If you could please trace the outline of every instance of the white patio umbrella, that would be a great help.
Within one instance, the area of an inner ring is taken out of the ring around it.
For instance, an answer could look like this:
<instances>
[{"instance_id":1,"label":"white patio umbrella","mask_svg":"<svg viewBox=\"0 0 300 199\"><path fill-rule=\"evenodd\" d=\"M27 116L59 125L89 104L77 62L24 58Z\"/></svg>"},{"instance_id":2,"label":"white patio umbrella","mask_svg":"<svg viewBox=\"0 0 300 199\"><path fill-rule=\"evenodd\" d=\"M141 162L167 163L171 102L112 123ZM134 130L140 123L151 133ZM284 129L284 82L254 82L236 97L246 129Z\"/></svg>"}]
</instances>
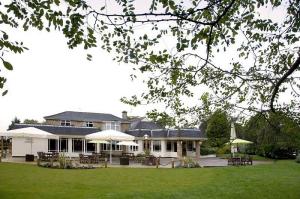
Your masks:
<instances>
[{"instance_id":1,"label":"white patio umbrella","mask_svg":"<svg viewBox=\"0 0 300 199\"><path fill-rule=\"evenodd\" d=\"M122 132L114 130L103 130L105 131L101 131L86 135L85 137L86 139L95 140L103 140L110 141L110 165L112 162L112 141L133 141L135 137Z\"/></svg>"},{"instance_id":2,"label":"white patio umbrella","mask_svg":"<svg viewBox=\"0 0 300 199\"><path fill-rule=\"evenodd\" d=\"M22 128L0 132L0 136L13 137L30 138L31 138L31 155L32 153L32 138L36 138L53 139L59 139L59 136L52 134L34 127L26 127Z\"/></svg>"},{"instance_id":3,"label":"white patio umbrella","mask_svg":"<svg viewBox=\"0 0 300 199\"><path fill-rule=\"evenodd\" d=\"M88 141L88 143L93 143L97 144L98 143L103 144L107 144L110 142L103 140L90 140L92 141Z\"/></svg>"},{"instance_id":4,"label":"white patio umbrella","mask_svg":"<svg viewBox=\"0 0 300 199\"><path fill-rule=\"evenodd\" d=\"M116 144L118 145L127 147L126 146L138 146L138 144L133 141L122 141L118 143ZM126 153L127 149L126 147L125 151Z\"/></svg>"},{"instance_id":5,"label":"white patio umbrella","mask_svg":"<svg viewBox=\"0 0 300 199\"><path fill-rule=\"evenodd\" d=\"M132 141L122 141L116 144L118 145L131 146L138 146L138 144Z\"/></svg>"},{"instance_id":6,"label":"white patio umbrella","mask_svg":"<svg viewBox=\"0 0 300 199\"><path fill-rule=\"evenodd\" d=\"M230 143L234 140L236 139L236 134L235 127L233 122L231 122L231 128L230 139ZM230 148L231 148L231 152L233 155L234 156L235 151L236 153L237 147L235 145L231 145Z\"/></svg>"}]
</instances>

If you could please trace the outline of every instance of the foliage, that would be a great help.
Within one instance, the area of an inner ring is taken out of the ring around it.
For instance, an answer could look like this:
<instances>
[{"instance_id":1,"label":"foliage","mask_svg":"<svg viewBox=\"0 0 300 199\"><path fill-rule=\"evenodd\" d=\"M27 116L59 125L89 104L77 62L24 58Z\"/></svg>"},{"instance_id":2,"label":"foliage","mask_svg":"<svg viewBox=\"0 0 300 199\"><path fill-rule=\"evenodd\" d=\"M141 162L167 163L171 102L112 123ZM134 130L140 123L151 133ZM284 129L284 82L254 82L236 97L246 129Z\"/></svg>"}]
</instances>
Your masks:
<instances>
[{"instance_id":1,"label":"foliage","mask_svg":"<svg viewBox=\"0 0 300 199\"><path fill-rule=\"evenodd\" d=\"M150 114L154 119L159 116L161 121L171 122L172 126L187 126L186 123L199 124L207 103L215 108L221 107L234 111L257 112L274 111L279 110L295 117L299 112L299 74L300 56L296 53L299 51L300 13L299 0L292 1L246 0L202 1L192 0L188 1L158 0L143 2L142 7L138 5L140 1L115 0L110 5L103 1L96 6L80 0L67 0L63 3L58 0L40 0L30 1L22 0L1 3L0 22L4 25L14 29L21 28L26 31L34 28L38 30L59 31L68 39L67 44L70 49L81 45L86 49L97 46L97 39L101 40L100 46L113 55L115 61L133 64L136 73L132 74L131 78L145 76L145 83L148 87L147 91L140 96L132 96L132 98L122 98L123 102L133 105L156 103L162 103L166 106L166 110L153 110ZM20 43L9 41L9 34L3 31L0 46L4 52L22 53L26 48ZM11 70L12 66L5 58L2 52L1 59L6 69ZM6 81L5 77L0 78L0 90ZM280 100L288 95L291 100ZM87 55L87 59L91 60L91 55Z\"/></svg>"},{"instance_id":2,"label":"foliage","mask_svg":"<svg viewBox=\"0 0 300 199\"><path fill-rule=\"evenodd\" d=\"M151 155L151 151L149 149L145 149L144 151L144 155L147 156Z\"/></svg>"},{"instance_id":3,"label":"foliage","mask_svg":"<svg viewBox=\"0 0 300 199\"><path fill-rule=\"evenodd\" d=\"M180 167L185 168L196 168L200 167L200 166L198 162L193 160L192 158L188 157L183 157L182 161L182 165L180 165Z\"/></svg>"},{"instance_id":4,"label":"foliage","mask_svg":"<svg viewBox=\"0 0 300 199\"><path fill-rule=\"evenodd\" d=\"M11 123L8 128L8 130L11 130L15 124L20 124L21 123L20 118L19 120L16 116L11 122Z\"/></svg>"},{"instance_id":5,"label":"foliage","mask_svg":"<svg viewBox=\"0 0 300 199\"><path fill-rule=\"evenodd\" d=\"M205 155L216 154L216 152L217 148L215 147L211 147L210 142L208 141L203 141L201 145L200 154L201 155Z\"/></svg>"},{"instance_id":6,"label":"foliage","mask_svg":"<svg viewBox=\"0 0 300 199\"><path fill-rule=\"evenodd\" d=\"M289 117L281 113L273 114L275 113L270 113L265 115L259 114L252 117L247 122L245 126L245 130L244 135L245 139L255 142L253 146L258 154L269 157L276 158L288 158L293 157L293 155L300 147L300 133L299 135L300 128L299 124Z\"/></svg>"},{"instance_id":7,"label":"foliage","mask_svg":"<svg viewBox=\"0 0 300 199\"><path fill-rule=\"evenodd\" d=\"M209 141L213 147L219 147L223 145L224 143L228 142L230 135L230 124L228 120L228 117L226 113L220 109L218 109L208 118L206 132L207 137Z\"/></svg>"},{"instance_id":8,"label":"foliage","mask_svg":"<svg viewBox=\"0 0 300 199\"><path fill-rule=\"evenodd\" d=\"M39 121L32 119L25 119L23 123L26 124L39 124Z\"/></svg>"},{"instance_id":9,"label":"foliage","mask_svg":"<svg viewBox=\"0 0 300 199\"><path fill-rule=\"evenodd\" d=\"M216 151L217 156L218 155L225 154L230 154L231 152L230 145L225 145L221 147Z\"/></svg>"}]
</instances>

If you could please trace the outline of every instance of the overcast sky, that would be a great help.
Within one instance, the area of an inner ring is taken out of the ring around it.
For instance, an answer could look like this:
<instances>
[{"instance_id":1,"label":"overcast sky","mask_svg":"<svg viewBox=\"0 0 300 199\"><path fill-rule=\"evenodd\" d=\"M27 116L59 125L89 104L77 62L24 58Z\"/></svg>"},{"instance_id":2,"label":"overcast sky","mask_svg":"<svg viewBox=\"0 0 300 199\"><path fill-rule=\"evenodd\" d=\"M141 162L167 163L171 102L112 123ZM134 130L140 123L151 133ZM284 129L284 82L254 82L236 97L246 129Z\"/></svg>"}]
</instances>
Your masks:
<instances>
[{"instance_id":1,"label":"overcast sky","mask_svg":"<svg viewBox=\"0 0 300 199\"><path fill-rule=\"evenodd\" d=\"M22 121L27 118L43 121L43 117L49 115L64 111L86 111L91 112L110 113L120 117L123 110L127 110L129 115L138 115L143 116L146 111L146 107L133 108L120 102L121 96L130 96L134 94L142 92L143 86L138 82L131 82L129 75L131 74L131 69L130 65L120 64L112 61L112 56L105 52L99 48L93 49L93 61L86 61L86 52L80 48L73 50L68 49L64 38L61 33L50 33L35 31L22 32L14 31L11 35L15 39L24 41L29 50L21 55L6 55L7 59L15 66L13 71L3 71L8 80L5 87L10 91L5 97L0 97L0 130L6 130L12 119L16 116Z\"/></svg>"}]
</instances>

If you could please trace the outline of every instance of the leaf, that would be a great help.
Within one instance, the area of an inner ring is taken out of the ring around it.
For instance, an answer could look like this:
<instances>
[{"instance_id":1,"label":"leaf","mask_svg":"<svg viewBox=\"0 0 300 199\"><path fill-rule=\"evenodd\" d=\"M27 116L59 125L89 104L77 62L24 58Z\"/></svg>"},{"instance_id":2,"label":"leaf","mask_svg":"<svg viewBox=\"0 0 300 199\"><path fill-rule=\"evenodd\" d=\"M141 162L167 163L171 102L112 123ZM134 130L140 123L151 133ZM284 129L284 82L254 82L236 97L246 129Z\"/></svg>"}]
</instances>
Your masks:
<instances>
[{"instance_id":1,"label":"leaf","mask_svg":"<svg viewBox=\"0 0 300 199\"><path fill-rule=\"evenodd\" d=\"M92 61L92 55L91 54L87 54L87 57L86 57L88 61Z\"/></svg>"},{"instance_id":2,"label":"leaf","mask_svg":"<svg viewBox=\"0 0 300 199\"><path fill-rule=\"evenodd\" d=\"M2 94L2 96L5 96L8 92L8 90L5 90Z\"/></svg>"},{"instance_id":3,"label":"leaf","mask_svg":"<svg viewBox=\"0 0 300 199\"><path fill-rule=\"evenodd\" d=\"M13 70L13 68L12 64L11 64L8 62L2 59L3 63L3 65L4 65L6 69L11 70Z\"/></svg>"},{"instance_id":4,"label":"leaf","mask_svg":"<svg viewBox=\"0 0 300 199\"><path fill-rule=\"evenodd\" d=\"M58 7L60 3L60 0L54 0L54 2Z\"/></svg>"},{"instance_id":5,"label":"leaf","mask_svg":"<svg viewBox=\"0 0 300 199\"><path fill-rule=\"evenodd\" d=\"M4 40L7 40L8 39L8 35L6 33L4 34L3 35Z\"/></svg>"}]
</instances>

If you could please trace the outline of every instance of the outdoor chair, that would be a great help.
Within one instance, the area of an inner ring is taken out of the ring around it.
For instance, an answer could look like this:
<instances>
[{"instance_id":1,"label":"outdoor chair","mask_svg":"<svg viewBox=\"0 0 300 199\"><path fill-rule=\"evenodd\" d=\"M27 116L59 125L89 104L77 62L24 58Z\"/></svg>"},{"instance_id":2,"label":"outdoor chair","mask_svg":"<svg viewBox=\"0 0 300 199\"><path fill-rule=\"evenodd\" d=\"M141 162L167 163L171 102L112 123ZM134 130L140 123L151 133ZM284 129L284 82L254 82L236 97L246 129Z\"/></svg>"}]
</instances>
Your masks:
<instances>
[{"instance_id":1,"label":"outdoor chair","mask_svg":"<svg viewBox=\"0 0 300 199\"><path fill-rule=\"evenodd\" d=\"M90 163L97 164L99 163L99 155L96 154L92 154L94 155L88 156Z\"/></svg>"},{"instance_id":2,"label":"outdoor chair","mask_svg":"<svg viewBox=\"0 0 300 199\"><path fill-rule=\"evenodd\" d=\"M53 152L52 155L52 161L58 161L59 159L59 153L57 152Z\"/></svg>"},{"instance_id":3,"label":"outdoor chair","mask_svg":"<svg viewBox=\"0 0 300 199\"><path fill-rule=\"evenodd\" d=\"M233 158L231 156L228 160L228 165L233 165Z\"/></svg>"},{"instance_id":4,"label":"outdoor chair","mask_svg":"<svg viewBox=\"0 0 300 199\"><path fill-rule=\"evenodd\" d=\"M48 157L46 156L44 152L37 152L38 158L40 161L49 161Z\"/></svg>"},{"instance_id":5,"label":"outdoor chair","mask_svg":"<svg viewBox=\"0 0 300 199\"><path fill-rule=\"evenodd\" d=\"M38 158L39 160L43 160L42 159L43 152L37 152Z\"/></svg>"},{"instance_id":6,"label":"outdoor chair","mask_svg":"<svg viewBox=\"0 0 300 199\"><path fill-rule=\"evenodd\" d=\"M79 154L79 161L81 164L85 164L89 163L89 158L88 157L83 155L84 154Z\"/></svg>"},{"instance_id":7,"label":"outdoor chair","mask_svg":"<svg viewBox=\"0 0 300 199\"><path fill-rule=\"evenodd\" d=\"M249 154L246 158L245 164L249 165L253 165L253 161L251 156Z\"/></svg>"}]
</instances>

